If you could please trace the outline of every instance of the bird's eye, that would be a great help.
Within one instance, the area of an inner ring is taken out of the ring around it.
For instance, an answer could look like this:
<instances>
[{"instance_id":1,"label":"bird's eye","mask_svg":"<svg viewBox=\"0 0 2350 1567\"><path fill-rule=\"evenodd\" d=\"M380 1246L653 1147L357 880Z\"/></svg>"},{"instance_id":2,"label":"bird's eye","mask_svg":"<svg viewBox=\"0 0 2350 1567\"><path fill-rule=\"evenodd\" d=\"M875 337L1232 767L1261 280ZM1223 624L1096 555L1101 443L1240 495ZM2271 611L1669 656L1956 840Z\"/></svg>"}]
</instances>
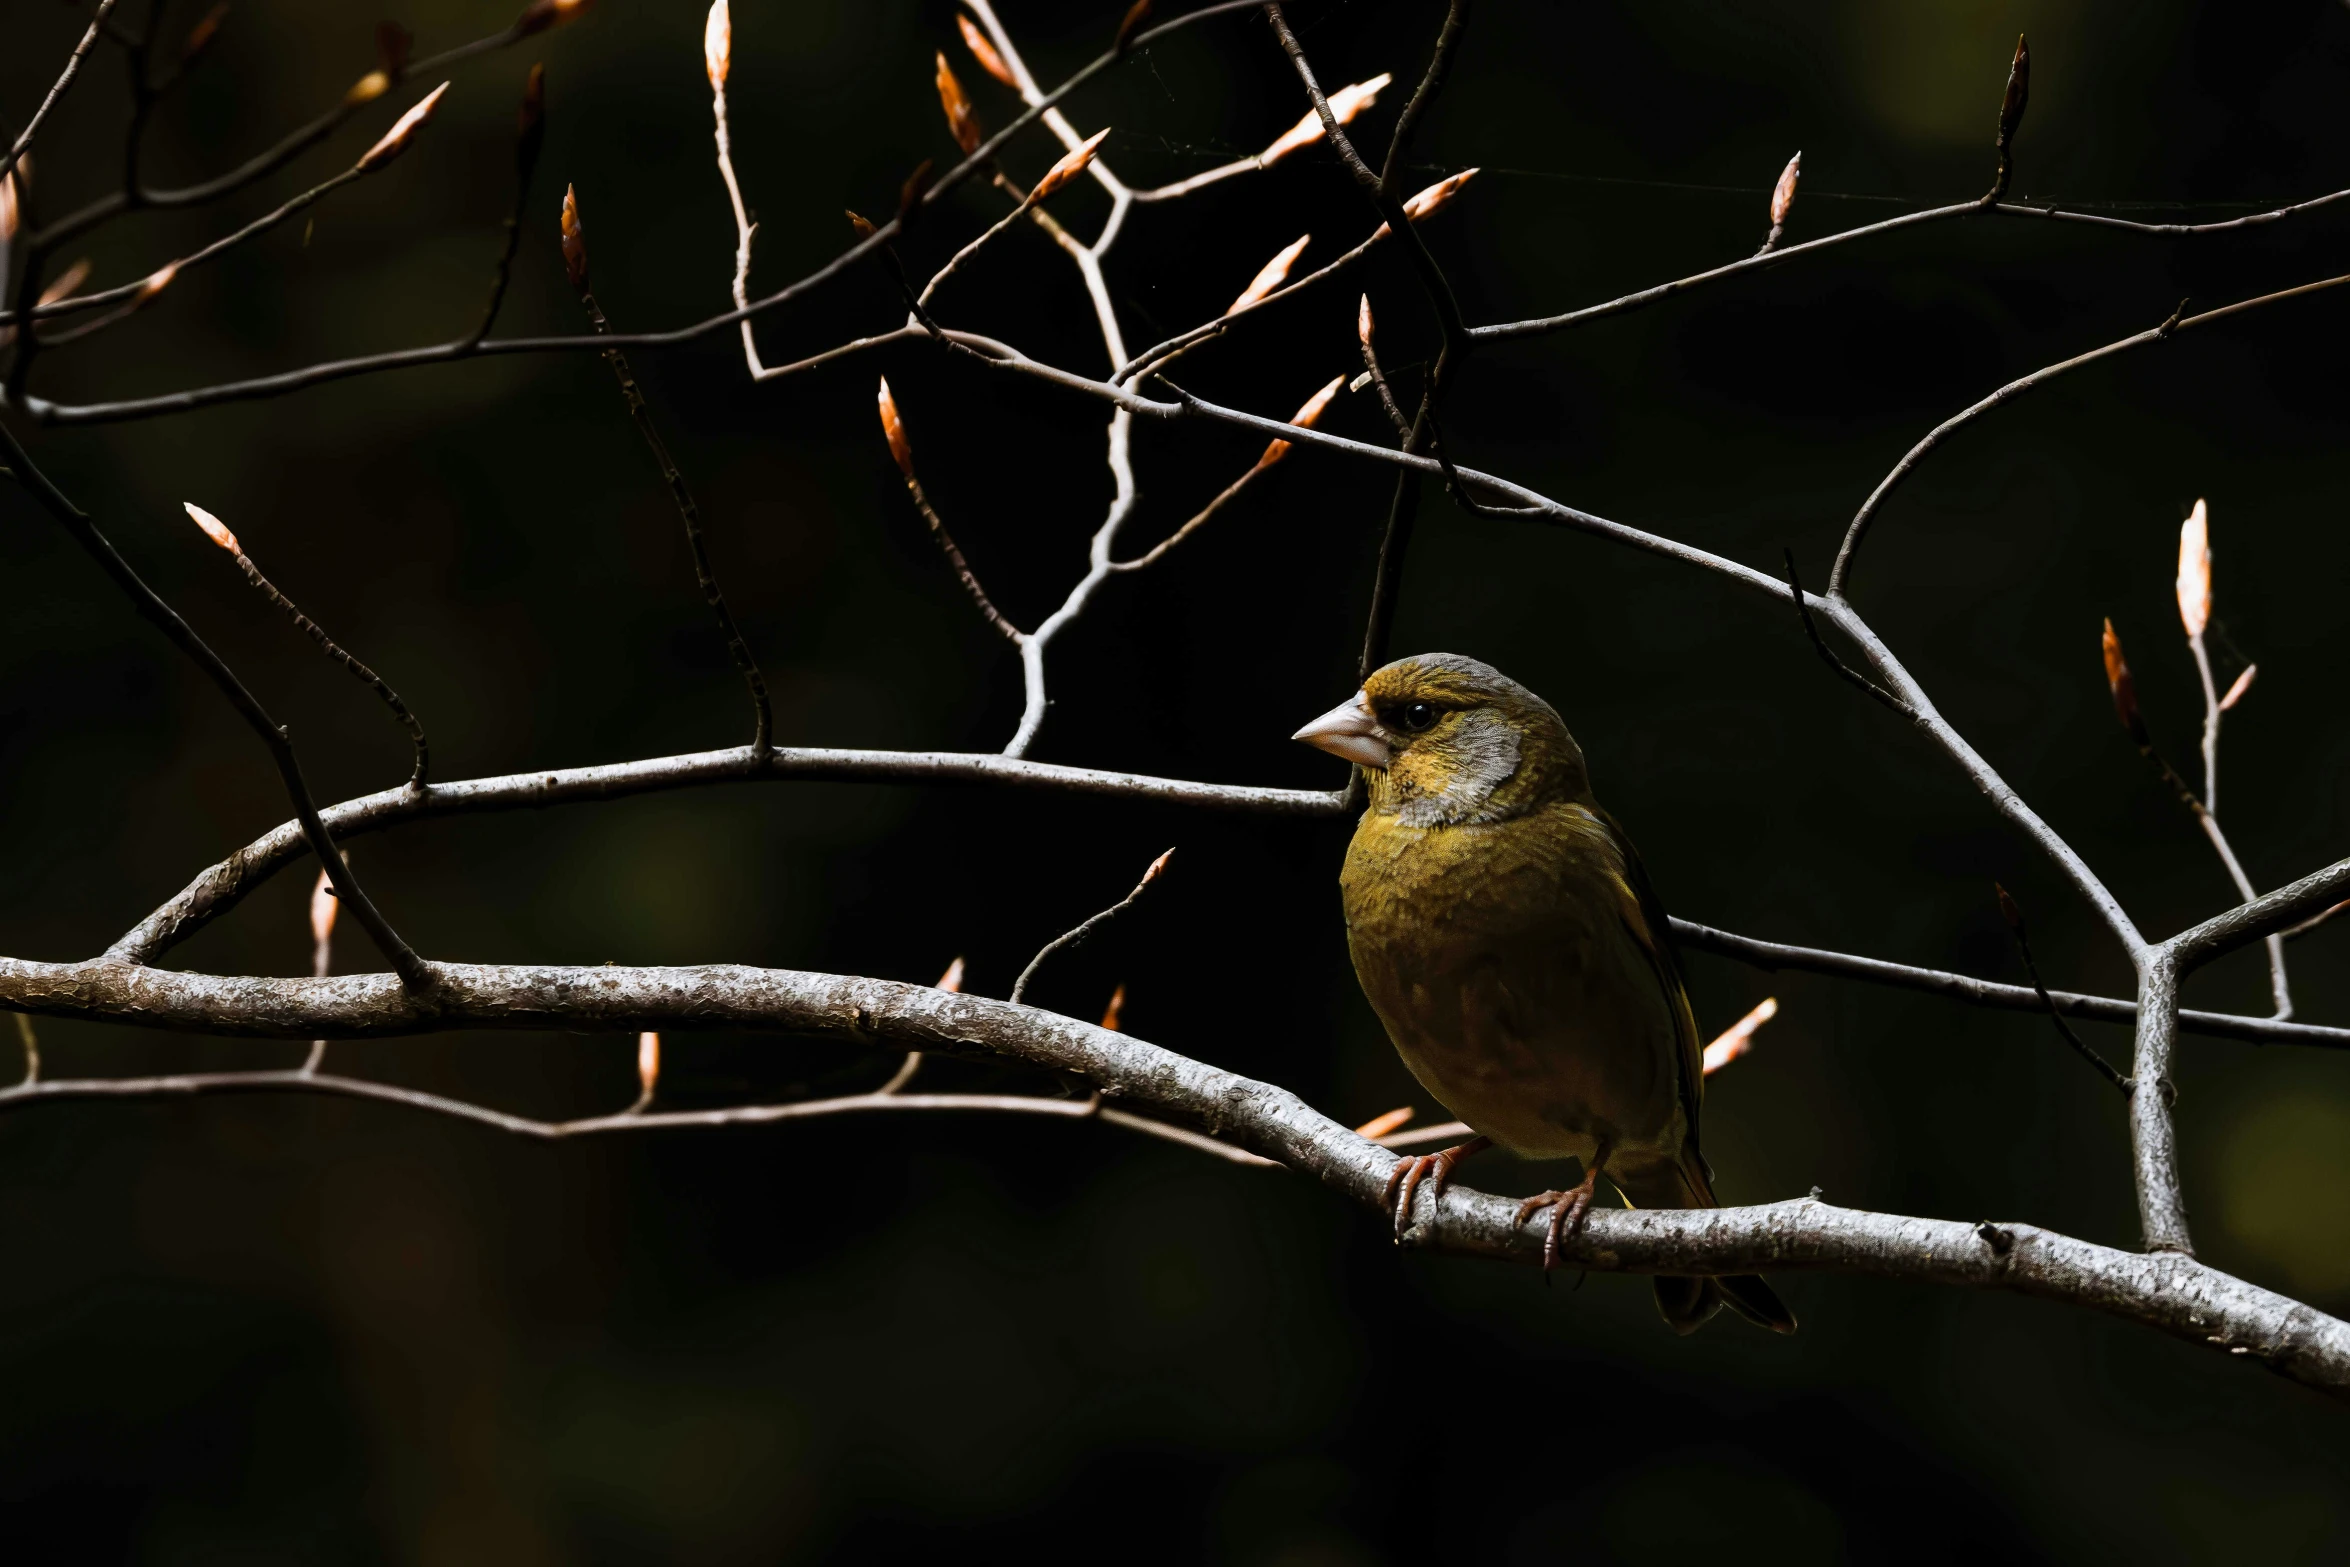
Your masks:
<instances>
[{"instance_id":1,"label":"bird's eye","mask_svg":"<svg viewBox=\"0 0 2350 1567\"><path fill-rule=\"evenodd\" d=\"M1400 715L1401 728L1413 733L1423 732L1434 724L1438 716L1437 708L1426 702L1413 702L1403 708Z\"/></svg>"}]
</instances>

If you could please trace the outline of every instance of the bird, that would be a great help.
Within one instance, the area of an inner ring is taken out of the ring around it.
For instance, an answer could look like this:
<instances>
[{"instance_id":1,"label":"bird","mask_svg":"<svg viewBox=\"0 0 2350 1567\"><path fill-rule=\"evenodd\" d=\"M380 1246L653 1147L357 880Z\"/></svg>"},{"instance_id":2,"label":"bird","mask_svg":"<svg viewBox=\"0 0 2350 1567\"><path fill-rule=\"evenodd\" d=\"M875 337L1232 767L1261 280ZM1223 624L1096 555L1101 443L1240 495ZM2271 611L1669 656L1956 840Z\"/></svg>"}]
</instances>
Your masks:
<instances>
[{"instance_id":1,"label":"bird","mask_svg":"<svg viewBox=\"0 0 2350 1567\"><path fill-rule=\"evenodd\" d=\"M1604 1175L1628 1207L1703 1208L1718 1206L1699 1141L1703 1051L1665 914L1630 838L1594 797L1584 753L1550 703L1487 664L1461 655L1426 652L1374 670L1350 699L1302 727L1293 738L1360 765L1368 779L1368 802L1348 847L1340 881L1350 954L1362 988L1402 1059L1424 1088L1477 1135L1452 1149L1399 1161L1387 1191L1400 1241L1420 1182L1431 1177L1435 1199L1460 1160L1494 1144L1524 1157L1579 1159L1581 1184L1525 1199L1517 1224L1549 1207L1545 1275L1578 1228ZM1724 1305L1765 1328L1792 1334L1795 1317L1761 1277L1655 1278L1657 1308L1675 1332L1692 1333Z\"/></svg>"}]
</instances>

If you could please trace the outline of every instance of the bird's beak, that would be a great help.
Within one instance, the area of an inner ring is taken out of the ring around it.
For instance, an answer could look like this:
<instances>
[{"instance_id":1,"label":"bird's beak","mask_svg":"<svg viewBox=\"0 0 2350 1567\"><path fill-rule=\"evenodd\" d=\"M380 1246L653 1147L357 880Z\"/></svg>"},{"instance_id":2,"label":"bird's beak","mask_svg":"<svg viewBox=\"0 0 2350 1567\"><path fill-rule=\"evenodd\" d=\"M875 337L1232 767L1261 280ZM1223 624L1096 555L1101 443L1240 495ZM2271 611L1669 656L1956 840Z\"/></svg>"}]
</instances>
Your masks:
<instances>
[{"instance_id":1,"label":"bird's beak","mask_svg":"<svg viewBox=\"0 0 2350 1567\"><path fill-rule=\"evenodd\" d=\"M1351 700L1325 713L1296 732L1292 738L1365 767L1382 770L1391 765L1395 751L1373 713L1365 696L1359 690Z\"/></svg>"}]
</instances>

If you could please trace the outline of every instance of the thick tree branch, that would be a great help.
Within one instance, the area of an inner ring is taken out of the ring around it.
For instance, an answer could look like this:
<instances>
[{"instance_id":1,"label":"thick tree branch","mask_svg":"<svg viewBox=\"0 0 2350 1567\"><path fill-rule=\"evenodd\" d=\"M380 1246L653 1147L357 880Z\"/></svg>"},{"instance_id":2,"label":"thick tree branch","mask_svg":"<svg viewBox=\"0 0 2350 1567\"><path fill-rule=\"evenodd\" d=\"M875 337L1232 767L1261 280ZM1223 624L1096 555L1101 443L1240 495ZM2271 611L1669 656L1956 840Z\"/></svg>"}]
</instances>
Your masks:
<instances>
[{"instance_id":1,"label":"thick tree branch","mask_svg":"<svg viewBox=\"0 0 2350 1567\"><path fill-rule=\"evenodd\" d=\"M2173 1109L2177 1092L2170 1074L2175 1045L2180 970L2173 947L2162 945L2149 950L2140 968L2138 1015L2131 1072L2130 1125L2144 1248L2150 1252L2193 1253L2177 1162L2177 1141Z\"/></svg>"},{"instance_id":2,"label":"thick tree branch","mask_svg":"<svg viewBox=\"0 0 2350 1567\"><path fill-rule=\"evenodd\" d=\"M2268 894L2201 923L2171 939L2184 974L2231 952L2319 914L2331 912L2330 906L2350 894L2350 859L2344 859Z\"/></svg>"},{"instance_id":3,"label":"thick tree branch","mask_svg":"<svg viewBox=\"0 0 2350 1567\"><path fill-rule=\"evenodd\" d=\"M440 1010L429 1014L388 976L281 979L198 976L107 964L52 965L0 959L0 1005L39 1013L104 1018L135 1025L275 1038L382 1037L430 1026L608 1031L741 1027L777 1029L876 1048L1005 1060L1088 1078L1106 1097L1175 1117L1309 1176L1368 1209L1376 1209L1398 1157L1317 1112L1290 1092L1073 1019L975 996L883 980L728 966L681 968L444 966ZM2017 1223L1979 1224L1858 1212L1811 1199L1754 1208L1593 1213L1561 1254L1574 1267L1634 1274L1830 1270L2025 1293L2080 1305L2245 1357L2337 1398L2350 1399L2350 1324L2175 1254L2127 1254ZM1453 1185L1410 1232L1424 1245L1539 1266L1542 1231L1516 1226L1517 1203Z\"/></svg>"}]
</instances>

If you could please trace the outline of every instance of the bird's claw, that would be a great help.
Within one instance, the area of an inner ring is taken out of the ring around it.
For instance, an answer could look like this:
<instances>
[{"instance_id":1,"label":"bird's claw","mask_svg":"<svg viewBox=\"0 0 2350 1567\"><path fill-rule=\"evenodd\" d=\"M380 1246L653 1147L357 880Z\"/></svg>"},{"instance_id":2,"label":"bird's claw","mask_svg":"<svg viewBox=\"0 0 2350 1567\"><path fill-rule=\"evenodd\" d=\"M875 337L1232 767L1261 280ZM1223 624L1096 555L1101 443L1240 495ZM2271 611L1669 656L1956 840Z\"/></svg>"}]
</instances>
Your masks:
<instances>
[{"instance_id":1,"label":"bird's claw","mask_svg":"<svg viewBox=\"0 0 2350 1567\"><path fill-rule=\"evenodd\" d=\"M1562 1246L1573 1239L1589 1209L1595 1195L1598 1166L1596 1161L1587 1166L1583 1179L1577 1186L1565 1191L1545 1191L1521 1201L1513 1227L1522 1227L1534 1213L1545 1207L1551 1208L1551 1217L1544 1243L1543 1270L1546 1278L1556 1268Z\"/></svg>"},{"instance_id":2,"label":"bird's claw","mask_svg":"<svg viewBox=\"0 0 2350 1567\"><path fill-rule=\"evenodd\" d=\"M1479 1136L1467 1142L1434 1153L1400 1159L1392 1169L1385 1191L1384 1204L1392 1213L1395 1242L1400 1245L1409 1224L1416 1191L1423 1180L1431 1180L1432 1202L1439 1203L1454 1168L1464 1159L1490 1145L1489 1139Z\"/></svg>"}]
</instances>

